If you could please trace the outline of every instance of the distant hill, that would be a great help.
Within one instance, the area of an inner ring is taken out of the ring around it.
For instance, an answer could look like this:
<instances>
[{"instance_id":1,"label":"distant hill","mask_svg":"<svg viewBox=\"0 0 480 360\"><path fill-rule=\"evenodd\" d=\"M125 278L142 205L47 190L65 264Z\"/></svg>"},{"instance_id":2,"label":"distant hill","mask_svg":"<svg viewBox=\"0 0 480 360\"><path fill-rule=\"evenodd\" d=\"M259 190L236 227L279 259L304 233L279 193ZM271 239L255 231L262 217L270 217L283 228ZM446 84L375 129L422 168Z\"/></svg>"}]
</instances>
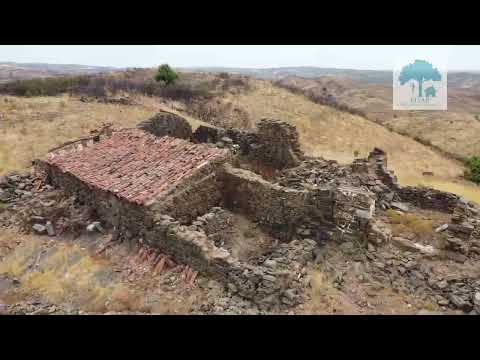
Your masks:
<instances>
[{"instance_id":1,"label":"distant hill","mask_svg":"<svg viewBox=\"0 0 480 360\"><path fill-rule=\"evenodd\" d=\"M2 83L14 80L29 79L39 77L44 77L64 75L94 74L98 73L115 71L120 69L112 67L92 66L69 64L58 64L36 63L26 63L4 62L0 62L0 83Z\"/></svg>"},{"instance_id":2,"label":"distant hill","mask_svg":"<svg viewBox=\"0 0 480 360\"><path fill-rule=\"evenodd\" d=\"M218 67L193 67L182 69L185 70L199 72L211 72L215 73L222 72L252 76L261 79L277 80L288 77L297 77L310 79L328 76L338 78L347 78L356 82L365 82L378 85L391 85L393 81L392 75L392 71L382 70L366 70L346 69L332 68L310 67L290 67L268 68L240 68ZM475 90L480 90L480 71L448 71L448 85L457 88L471 88Z\"/></svg>"},{"instance_id":3,"label":"distant hill","mask_svg":"<svg viewBox=\"0 0 480 360\"><path fill-rule=\"evenodd\" d=\"M238 68L216 67L193 67L191 68L183 68L186 70L201 72L225 72L253 76L260 79L277 79L290 76L295 76L307 78L314 78L322 76L347 76L353 80L364 81L369 81L379 83L392 83L392 74L388 71L366 70L343 69L331 68L309 67L291 67L269 68L263 68L259 69L253 68Z\"/></svg>"}]
</instances>

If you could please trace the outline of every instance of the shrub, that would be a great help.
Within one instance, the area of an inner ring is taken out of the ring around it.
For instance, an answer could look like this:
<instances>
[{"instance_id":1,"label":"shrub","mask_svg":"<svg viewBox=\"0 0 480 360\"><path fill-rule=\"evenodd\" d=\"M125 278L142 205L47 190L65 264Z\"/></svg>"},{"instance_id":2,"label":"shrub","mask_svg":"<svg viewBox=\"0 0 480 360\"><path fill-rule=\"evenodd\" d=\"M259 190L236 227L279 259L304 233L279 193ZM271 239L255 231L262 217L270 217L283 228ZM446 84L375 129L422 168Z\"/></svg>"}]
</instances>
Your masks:
<instances>
[{"instance_id":1,"label":"shrub","mask_svg":"<svg viewBox=\"0 0 480 360\"><path fill-rule=\"evenodd\" d=\"M19 80L3 84L0 88L0 93L18 96L25 96L29 97L34 96L54 96L70 91L73 87L78 86L88 81L84 77L80 76L74 77L62 76L60 77L39 78L24 80Z\"/></svg>"},{"instance_id":2,"label":"shrub","mask_svg":"<svg viewBox=\"0 0 480 360\"><path fill-rule=\"evenodd\" d=\"M229 73L227 72L220 72L218 76L222 79L229 79L231 77Z\"/></svg>"},{"instance_id":3,"label":"shrub","mask_svg":"<svg viewBox=\"0 0 480 360\"><path fill-rule=\"evenodd\" d=\"M286 84L279 80L273 83L274 85L287 90L293 93L305 95L309 100L315 103L332 107L338 110L362 117L367 118L367 115L365 111L355 108L343 103L338 102L333 95L326 92L327 88L322 88L322 93L319 93L314 90L304 90L301 88L291 84Z\"/></svg>"},{"instance_id":4,"label":"shrub","mask_svg":"<svg viewBox=\"0 0 480 360\"><path fill-rule=\"evenodd\" d=\"M467 169L465 173L465 178L476 183L480 184L480 157L470 157L472 158L468 158L465 162Z\"/></svg>"},{"instance_id":5,"label":"shrub","mask_svg":"<svg viewBox=\"0 0 480 360\"><path fill-rule=\"evenodd\" d=\"M421 238L427 238L433 234L433 221L421 218L421 217L415 214L409 213L405 214L401 214L391 209L387 209L386 213L394 227L394 235L398 235L404 231L408 231L413 233Z\"/></svg>"},{"instance_id":6,"label":"shrub","mask_svg":"<svg viewBox=\"0 0 480 360\"><path fill-rule=\"evenodd\" d=\"M177 79L178 77L177 73L167 64L162 64L164 65L159 66L157 74L155 76L155 80L158 82L163 82L167 85L173 84Z\"/></svg>"},{"instance_id":7,"label":"shrub","mask_svg":"<svg viewBox=\"0 0 480 360\"><path fill-rule=\"evenodd\" d=\"M214 96L215 84L210 80L200 80L192 78L184 77L174 83L171 82L169 86L164 86L163 81L159 82L151 78L151 73L145 74L141 72L130 72L132 73L110 75L106 74L55 77L39 79L20 80L0 85L0 94L4 94L16 96L55 96L64 93L100 98L106 97L108 95L115 95L122 92L131 93L136 93L149 96L162 97L174 100L189 102L195 99L207 99Z\"/></svg>"}]
</instances>

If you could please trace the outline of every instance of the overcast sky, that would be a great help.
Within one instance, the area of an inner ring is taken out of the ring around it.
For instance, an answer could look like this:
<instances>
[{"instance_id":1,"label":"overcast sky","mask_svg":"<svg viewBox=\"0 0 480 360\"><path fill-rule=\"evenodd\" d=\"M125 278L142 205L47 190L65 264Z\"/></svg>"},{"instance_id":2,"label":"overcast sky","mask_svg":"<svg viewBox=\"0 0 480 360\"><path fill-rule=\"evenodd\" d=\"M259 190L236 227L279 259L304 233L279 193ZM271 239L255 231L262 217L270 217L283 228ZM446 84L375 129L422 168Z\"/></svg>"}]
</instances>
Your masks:
<instances>
[{"instance_id":1,"label":"overcast sky","mask_svg":"<svg viewBox=\"0 0 480 360\"><path fill-rule=\"evenodd\" d=\"M73 64L127 67L152 67L166 62L175 67L214 66L231 67L258 67L256 68L295 66L310 66L344 68L382 70L391 70L394 65L406 58L417 58L440 62L446 66L448 70L480 70L480 46L445 46L369 45L205 45L0 45L0 62L8 61L21 62L40 62L62 64Z\"/></svg>"}]
</instances>

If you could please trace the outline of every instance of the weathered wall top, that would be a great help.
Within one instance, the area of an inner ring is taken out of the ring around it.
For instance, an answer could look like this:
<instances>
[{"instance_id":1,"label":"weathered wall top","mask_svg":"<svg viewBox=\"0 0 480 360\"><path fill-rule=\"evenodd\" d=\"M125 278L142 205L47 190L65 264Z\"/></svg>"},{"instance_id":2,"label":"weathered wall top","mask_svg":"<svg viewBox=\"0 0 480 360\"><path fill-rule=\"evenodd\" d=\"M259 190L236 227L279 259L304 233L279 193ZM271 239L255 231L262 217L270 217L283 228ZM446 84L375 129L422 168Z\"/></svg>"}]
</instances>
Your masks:
<instances>
[{"instance_id":1,"label":"weathered wall top","mask_svg":"<svg viewBox=\"0 0 480 360\"><path fill-rule=\"evenodd\" d=\"M161 111L151 118L147 120L143 121L137 125L138 128L159 137L168 136L180 138L189 140L192 136L192 129L190 125L186 119L173 113L168 112L164 111Z\"/></svg>"},{"instance_id":2,"label":"weathered wall top","mask_svg":"<svg viewBox=\"0 0 480 360\"><path fill-rule=\"evenodd\" d=\"M299 137L296 127L281 120L267 118L263 118L257 123L258 131L248 131L237 129L225 129L205 126L201 126L194 132L193 137L197 142L211 142L228 147L233 146L238 148L241 155L250 161L255 162L260 162L276 169L280 169L297 166L304 159L304 155L300 148Z\"/></svg>"}]
</instances>

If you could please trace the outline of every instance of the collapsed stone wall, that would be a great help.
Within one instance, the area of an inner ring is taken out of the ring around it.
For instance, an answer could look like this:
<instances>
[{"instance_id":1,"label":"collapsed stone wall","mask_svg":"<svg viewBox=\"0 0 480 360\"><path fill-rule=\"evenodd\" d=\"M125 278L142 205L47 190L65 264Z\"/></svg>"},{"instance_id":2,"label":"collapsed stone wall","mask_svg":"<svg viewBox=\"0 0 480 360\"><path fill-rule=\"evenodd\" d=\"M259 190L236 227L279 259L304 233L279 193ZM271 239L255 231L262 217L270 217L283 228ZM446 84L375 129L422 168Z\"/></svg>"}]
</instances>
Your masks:
<instances>
[{"instance_id":1,"label":"collapsed stone wall","mask_svg":"<svg viewBox=\"0 0 480 360\"><path fill-rule=\"evenodd\" d=\"M208 238L214 242L217 247L223 247L228 241L232 231L232 213L231 213L220 207L212 207L209 211L202 215L192 222L192 227L197 230L200 229L204 231Z\"/></svg>"},{"instance_id":2,"label":"collapsed stone wall","mask_svg":"<svg viewBox=\"0 0 480 360\"><path fill-rule=\"evenodd\" d=\"M281 169L298 165L304 156L300 148L298 132L294 126L279 120L263 118L257 125L258 131L255 132L236 129L224 129L205 126L201 126L194 132L193 137L196 141L216 143L220 146L230 147L238 151L239 155L243 157L248 161L253 162L257 161L271 166L277 169Z\"/></svg>"},{"instance_id":3,"label":"collapsed stone wall","mask_svg":"<svg viewBox=\"0 0 480 360\"><path fill-rule=\"evenodd\" d=\"M366 235L369 226L369 222L372 218L375 210L375 201L373 193L353 187L342 186L335 189L333 216L336 226L337 224L336 240L342 241L356 239L360 238Z\"/></svg>"},{"instance_id":4,"label":"collapsed stone wall","mask_svg":"<svg viewBox=\"0 0 480 360\"><path fill-rule=\"evenodd\" d=\"M205 274L223 283L230 291L247 299L258 305L261 309L270 310L277 308L299 304L304 300L302 290L306 284L306 265L313 257L313 250L316 245L313 240L298 241L282 244L269 254L261 256L249 262L241 261L233 257L224 249L217 247L204 231L195 226L182 226L172 218L164 215L155 215L155 225L146 233L146 240L149 245L160 249L164 252L172 255L181 262L189 263L192 268Z\"/></svg>"},{"instance_id":5,"label":"collapsed stone wall","mask_svg":"<svg viewBox=\"0 0 480 360\"><path fill-rule=\"evenodd\" d=\"M318 229L321 223L326 227L333 222L333 193L330 188L306 190L297 190L270 183L255 173L245 170L226 165L224 177L224 202L226 207L245 214L253 220L258 222L272 234L282 240L290 240L296 233L297 228L301 225L311 223Z\"/></svg>"},{"instance_id":6,"label":"collapsed stone wall","mask_svg":"<svg viewBox=\"0 0 480 360\"><path fill-rule=\"evenodd\" d=\"M142 206L122 200L110 193L90 186L68 173L63 173L53 165L38 161L38 169L45 172L49 182L76 196L79 201L95 210L98 217L102 219L107 228L113 228L114 239L134 241L160 249L163 253L171 255L177 260L189 264L192 268L220 281L233 292L253 302L265 310L298 304L302 301L301 285L305 275L304 266L311 257L315 243L309 242L286 244L273 251L270 256L265 255L248 263L235 258L226 250L216 245L226 233L222 233L228 220L226 212L217 207L196 219L191 225L185 225L171 216L159 213L159 208L150 206ZM212 170L205 167L205 172ZM289 251L290 247L296 251Z\"/></svg>"},{"instance_id":7,"label":"collapsed stone wall","mask_svg":"<svg viewBox=\"0 0 480 360\"><path fill-rule=\"evenodd\" d=\"M407 186L405 187L401 187L397 192L401 199L422 208L436 210L452 214L459 201L460 197L452 193L440 191L435 189L429 188Z\"/></svg>"},{"instance_id":8,"label":"collapsed stone wall","mask_svg":"<svg viewBox=\"0 0 480 360\"><path fill-rule=\"evenodd\" d=\"M137 128L150 133L154 135L159 137L164 136L170 136L189 140L192 136L192 129L190 125L187 120L182 117L172 113L164 111L161 111L151 118L147 120L143 121L137 125Z\"/></svg>"},{"instance_id":9,"label":"collapsed stone wall","mask_svg":"<svg viewBox=\"0 0 480 360\"><path fill-rule=\"evenodd\" d=\"M368 161L370 168L373 168L374 173L380 181L394 191L401 201L409 202L421 208L435 210L448 213L453 213L456 207L459 205L460 197L452 193L442 191L430 188L409 186L402 187L398 184L397 179L393 172L387 169L387 156L385 152L380 149L376 148L368 155Z\"/></svg>"},{"instance_id":10,"label":"collapsed stone wall","mask_svg":"<svg viewBox=\"0 0 480 360\"><path fill-rule=\"evenodd\" d=\"M397 178L392 171L388 170L387 165L387 157L386 153L382 150L375 147L372 152L371 151L367 159L370 166L373 167L373 172L382 183L388 187L393 190L398 190L399 187Z\"/></svg>"},{"instance_id":11,"label":"collapsed stone wall","mask_svg":"<svg viewBox=\"0 0 480 360\"><path fill-rule=\"evenodd\" d=\"M282 121L273 119L263 119L257 124L258 130L258 135L260 140L261 146L258 150L257 154L259 158L279 169L296 166L298 165L303 157L303 153L300 149L299 136L295 126L294 126Z\"/></svg>"}]
</instances>

